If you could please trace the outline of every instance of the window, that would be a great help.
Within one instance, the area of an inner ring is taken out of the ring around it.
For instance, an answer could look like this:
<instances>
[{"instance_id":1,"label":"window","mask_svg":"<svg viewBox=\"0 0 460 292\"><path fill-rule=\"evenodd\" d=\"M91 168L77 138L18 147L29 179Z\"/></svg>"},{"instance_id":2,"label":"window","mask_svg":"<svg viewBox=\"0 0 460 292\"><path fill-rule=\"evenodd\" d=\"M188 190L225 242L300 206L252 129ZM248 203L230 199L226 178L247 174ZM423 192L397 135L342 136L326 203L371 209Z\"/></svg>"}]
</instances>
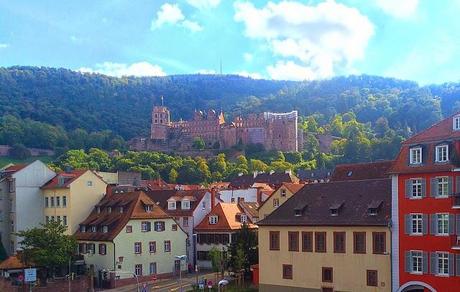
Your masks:
<instances>
[{"instance_id":1,"label":"window","mask_svg":"<svg viewBox=\"0 0 460 292\"><path fill-rule=\"evenodd\" d=\"M384 254L386 251L386 233L384 232L373 232L373 253L376 254Z\"/></svg>"},{"instance_id":2,"label":"window","mask_svg":"<svg viewBox=\"0 0 460 292\"><path fill-rule=\"evenodd\" d=\"M448 235L449 233L449 214L436 214L436 219L437 223L436 226L437 230L436 234L439 235Z\"/></svg>"},{"instance_id":3,"label":"window","mask_svg":"<svg viewBox=\"0 0 460 292\"><path fill-rule=\"evenodd\" d=\"M106 244L99 244L99 254L102 255L106 255Z\"/></svg>"},{"instance_id":4,"label":"window","mask_svg":"<svg viewBox=\"0 0 460 292\"><path fill-rule=\"evenodd\" d=\"M97 232L97 226L93 225L92 227L91 225L91 232Z\"/></svg>"},{"instance_id":5,"label":"window","mask_svg":"<svg viewBox=\"0 0 460 292\"><path fill-rule=\"evenodd\" d=\"M50 203L51 207L54 207L55 206L54 201L54 197L50 197Z\"/></svg>"},{"instance_id":6,"label":"window","mask_svg":"<svg viewBox=\"0 0 460 292\"><path fill-rule=\"evenodd\" d=\"M436 193L434 195L438 197L446 197L448 196L449 188L449 178L447 177L438 177L434 179L437 185L436 189Z\"/></svg>"},{"instance_id":7,"label":"window","mask_svg":"<svg viewBox=\"0 0 460 292\"><path fill-rule=\"evenodd\" d=\"M149 242L149 252L152 253L156 253L156 241L153 241Z\"/></svg>"},{"instance_id":8,"label":"window","mask_svg":"<svg viewBox=\"0 0 460 292\"><path fill-rule=\"evenodd\" d=\"M322 270L322 282L333 282L333 268L329 267L323 267Z\"/></svg>"},{"instance_id":9,"label":"window","mask_svg":"<svg viewBox=\"0 0 460 292\"><path fill-rule=\"evenodd\" d=\"M147 221L142 221L141 224L141 231L143 232L147 232L151 231L151 223Z\"/></svg>"},{"instance_id":10,"label":"window","mask_svg":"<svg viewBox=\"0 0 460 292\"><path fill-rule=\"evenodd\" d=\"M57 222L60 223L61 223L61 219L60 216L57 216Z\"/></svg>"},{"instance_id":11,"label":"window","mask_svg":"<svg viewBox=\"0 0 460 292\"><path fill-rule=\"evenodd\" d=\"M367 277L366 275L367 281L367 286L371 286L376 287L378 286L378 274L377 270L367 270Z\"/></svg>"},{"instance_id":12,"label":"window","mask_svg":"<svg viewBox=\"0 0 460 292\"><path fill-rule=\"evenodd\" d=\"M164 241L164 252L171 252L171 243L168 239L167 241Z\"/></svg>"},{"instance_id":13,"label":"window","mask_svg":"<svg viewBox=\"0 0 460 292\"><path fill-rule=\"evenodd\" d=\"M87 181L87 186L89 187L93 186L93 182L91 181Z\"/></svg>"},{"instance_id":14,"label":"window","mask_svg":"<svg viewBox=\"0 0 460 292\"><path fill-rule=\"evenodd\" d=\"M107 207L107 212L110 213L112 212L112 208L111 207Z\"/></svg>"},{"instance_id":15,"label":"window","mask_svg":"<svg viewBox=\"0 0 460 292\"><path fill-rule=\"evenodd\" d=\"M153 206L151 205L145 205L144 209L146 213L147 212L148 213L152 212L153 208ZM119 212L122 213L123 213L123 211Z\"/></svg>"},{"instance_id":16,"label":"window","mask_svg":"<svg viewBox=\"0 0 460 292\"><path fill-rule=\"evenodd\" d=\"M210 216L209 217L209 224L213 225L217 224L218 220L218 216L214 215Z\"/></svg>"},{"instance_id":17,"label":"window","mask_svg":"<svg viewBox=\"0 0 460 292\"><path fill-rule=\"evenodd\" d=\"M411 234L414 235L419 235L423 234L423 218L422 214L411 214Z\"/></svg>"},{"instance_id":18,"label":"window","mask_svg":"<svg viewBox=\"0 0 460 292\"><path fill-rule=\"evenodd\" d=\"M302 232L302 251L305 252L312 252L313 250L313 232Z\"/></svg>"},{"instance_id":19,"label":"window","mask_svg":"<svg viewBox=\"0 0 460 292\"><path fill-rule=\"evenodd\" d=\"M84 225L80 225L80 232L84 233L85 231L86 233L86 226ZM48 221L48 217L47 215L47 219Z\"/></svg>"},{"instance_id":20,"label":"window","mask_svg":"<svg viewBox=\"0 0 460 292\"><path fill-rule=\"evenodd\" d=\"M126 228L126 233L132 233L132 226L131 225L127 225Z\"/></svg>"},{"instance_id":21,"label":"window","mask_svg":"<svg viewBox=\"0 0 460 292\"><path fill-rule=\"evenodd\" d=\"M135 267L135 272L136 276L142 276L142 264L136 264Z\"/></svg>"},{"instance_id":22,"label":"window","mask_svg":"<svg viewBox=\"0 0 460 292\"><path fill-rule=\"evenodd\" d=\"M410 262L409 265L410 265L409 269L411 273L416 273L420 274L423 273L423 253L420 251L410 251L409 254L409 258Z\"/></svg>"},{"instance_id":23,"label":"window","mask_svg":"<svg viewBox=\"0 0 460 292\"><path fill-rule=\"evenodd\" d=\"M157 263L155 262L153 262L149 264L149 271L150 275L155 275L157 272Z\"/></svg>"},{"instance_id":24,"label":"window","mask_svg":"<svg viewBox=\"0 0 460 292\"><path fill-rule=\"evenodd\" d=\"M247 215L245 214L241 214L240 217L240 222L243 223L247 223Z\"/></svg>"},{"instance_id":25,"label":"window","mask_svg":"<svg viewBox=\"0 0 460 292\"><path fill-rule=\"evenodd\" d=\"M326 252L326 232L315 232L315 252Z\"/></svg>"},{"instance_id":26,"label":"window","mask_svg":"<svg viewBox=\"0 0 460 292\"><path fill-rule=\"evenodd\" d=\"M99 215L101 212L101 207L97 206L99 207L96 207L96 210Z\"/></svg>"},{"instance_id":27,"label":"window","mask_svg":"<svg viewBox=\"0 0 460 292\"><path fill-rule=\"evenodd\" d=\"M185 210L189 210L190 208L190 201L186 200L183 200L181 203L181 208Z\"/></svg>"},{"instance_id":28,"label":"window","mask_svg":"<svg viewBox=\"0 0 460 292\"><path fill-rule=\"evenodd\" d=\"M64 196L62 198L62 206L65 207L67 206L67 198L68 197Z\"/></svg>"},{"instance_id":29,"label":"window","mask_svg":"<svg viewBox=\"0 0 460 292\"><path fill-rule=\"evenodd\" d=\"M206 207L206 201L202 201L202 209L204 210Z\"/></svg>"},{"instance_id":30,"label":"window","mask_svg":"<svg viewBox=\"0 0 460 292\"><path fill-rule=\"evenodd\" d=\"M453 120L453 129L455 130L459 130L460 128L460 116L456 116L458 117L454 117Z\"/></svg>"},{"instance_id":31,"label":"window","mask_svg":"<svg viewBox=\"0 0 460 292\"><path fill-rule=\"evenodd\" d=\"M102 232L104 233L108 233L108 227L109 226L105 225L103 226L102 227Z\"/></svg>"},{"instance_id":32,"label":"window","mask_svg":"<svg viewBox=\"0 0 460 292\"><path fill-rule=\"evenodd\" d=\"M177 224L172 224L172 231L177 231Z\"/></svg>"},{"instance_id":33,"label":"window","mask_svg":"<svg viewBox=\"0 0 460 292\"><path fill-rule=\"evenodd\" d=\"M333 233L334 239L334 253L345 253L346 249L346 233L344 232L335 232Z\"/></svg>"},{"instance_id":34,"label":"window","mask_svg":"<svg viewBox=\"0 0 460 292\"><path fill-rule=\"evenodd\" d=\"M422 180L420 179L413 179L411 180L410 180L412 184L411 193L411 197L414 198L422 198Z\"/></svg>"},{"instance_id":35,"label":"window","mask_svg":"<svg viewBox=\"0 0 460 292\"><path fill-rule=\"evenodd\" d=\"M45 197L45 208L48 208L49 206L49 198L47 197Z\"/></svg>"},{"instance_id":36,"label":"window","mask_svg":"<svg viewBox=\"0 0 460 292\"><path fill-rule=\"evenodd\" d=\"M273 206L274 208L278 208L279 206L279 199L275 198L273 200Z\"/></svg>"},{"instance_id":37,"label":"window","mask_svg":"<svg viewBox=\"0 0 460 292\"><path fill-rule=\"evenodd\" d=\"M417 147L415 148L411 148L410 151L410 164L421 164L422 162L422 149L421 147Z\"/></svg>"},{"instance_id":38,"label":"window","mask_svg":"<svg viewBox=\"0 0 460 292\"><path fill-rule=\"evenodd\" d=\"M169 202L168 203L168 210L175 210L176 208L176 203L175 201L171 201Z\"/></svg>"},{"instance_id":39,"label":"window","mask_svg":"<svg viewBox=\"0 0 460 292\"><path fill-rule=\"evenodd\" d=\"M286 191L287 190L283 189L281 191L281 197L286 197Z\"/></svg>"},{"instance_id":40,"label":"window","mask_svg":"<svg viewBox=\"0 0 460 292\"><path fill-rule=\"evenodd\" d=\"M188 227L189 226L189 222L188 217L184 217L182 218L183 224L184 227Z\"/></svg>"},{"instance_id":41,"label":"window","mask_svg":"<svg viewBox=\"0 0 460 292\"><path fill-rule=\"evenodd\" d=\"M154 223L155 225L154 224L155 228L155 231L160 232L165 230L165 222L161 221L158 221Z\"/></svg>"},{"instance_id":42,"label":"window","mask_svg":"<svg viewBox=\"0 0 460 292\"><path fill-rule=\"evenodd\" d=\"M280 250L280 232L278 231L270 231L269 234L269 249L272 250Z\"/></svg>"},{"instance_id":43,"label":"window","mask_svg":"<svg viewBox=\"0 0 460 292\"><path fill-rule=\"evenodd\" d=\"M56 198L56 206L59 207L60 207L60 198L58 195Z\"/></svg>"},{"instance_id":44,"label":"window","mask_svg":"<svg viewBox=\"0 0 460 292\"><path fill-rule=\"evenodd\" d=\"M444 275L449 275L449 254L447 253L442 252L440 253L436 253L437 261L437 275L441 275L446 276Z\"/></svg>"},{"instance_id":45,"label":"window","mask_svg":"<svg viewBox=\"0 0 460 292\"><path fill-rule=\"evenodd\" d=\"M438 162L447 162L449 159L449 150L448 145L441 145L435 147L435 161Z\"/></svg>"},{"instance_id":46,"label":"window","mask_svg":"<svg viewBox=\"0 0 460 292\"><path fill-rule=\"evenodd\" d=\"M137 254L141 254L142 252L142 243L140 242L135 242L134 245L134 253Z\"/></svg>"},{"instance_id":47,"label":"window","mask_svg":"<svg viewBox=\"0 0 460 292\"><path fill-rule=\"evenodd\" d=\"M355 254L365 254L366 252L366 232L354 232L353 235L353 249Z\"/></svg>"},{"instance_id":48,"label":"window","mask_svg":"<svg viewBox=\"0 0 460 292\"><path fill-rule=\"evenodd\" d=\"M292 279L293 277L293 269L292 265L288 264L283 264L282 268L283 278L284 279Z\"/></svg>"},{"instance_id":49,"label":"window","mask_svg":"<svg viewBox=\"0 0 460 292\"><path fill-rule=\"evenodd\" d=\"M86 245L86 249L87 253L91 254L95 254L95 244L93 243L89 243Z\"/></svg>"},{"instance_id":50,"label":"window","mask_svg":"<svg viewBox=\"0 0 460 292\"><path fill-rule=\"evenodd\" d=\"M55 222L55 216L51 216L51 221Z\"/></svg>"},{"instance_id":51,"label":"window","mask_svg":"<svg viewBox=\"0 0 460 292\"><path fill-rule=\"evenodd\" d=\"M288 250L291 251L299 251L299 232L290 232L289 230L288 235Z\"/></svg>"},{"instance_id":52,"label":"window","mask_svg":"<svg viewBox=\"0 0 460 292\"><path fill-rule=\"evenodd\" d=\"M86 244L84 243L80 243L79 242L78 247L79 254L85 254L86 252Z\"/></svg>"},{"instance_id":53,"label":"window","mask_svg":"<svg viewBox=\"0 0 460 292\"><path fill-rule=\"evenodd\" d=\"M64 226L65 226L69 225L67 223L67 216L63 216L63 221L62 221Z\"/></svg>"}]
</instances>

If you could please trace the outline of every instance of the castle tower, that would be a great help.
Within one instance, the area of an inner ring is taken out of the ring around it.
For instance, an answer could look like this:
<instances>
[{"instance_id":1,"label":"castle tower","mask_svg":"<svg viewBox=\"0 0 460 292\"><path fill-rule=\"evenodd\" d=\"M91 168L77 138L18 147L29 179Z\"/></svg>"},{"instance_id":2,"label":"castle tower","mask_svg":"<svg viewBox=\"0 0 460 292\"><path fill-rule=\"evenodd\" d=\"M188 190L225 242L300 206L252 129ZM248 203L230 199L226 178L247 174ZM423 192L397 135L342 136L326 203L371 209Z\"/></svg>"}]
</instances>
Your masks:
<instances>
[{"instance_id":1,"label":"castle tower","mask_svg":"<svg viewBox=\"0 0 460 292\"><path fill-rule=\"evenodd\" d=\"M158 140L167 140L168 129L171 125L170 114L170 112L167 107L163 106L154 106L152 111L151 134L151 139Z\"/></svg>"}]
</instances>

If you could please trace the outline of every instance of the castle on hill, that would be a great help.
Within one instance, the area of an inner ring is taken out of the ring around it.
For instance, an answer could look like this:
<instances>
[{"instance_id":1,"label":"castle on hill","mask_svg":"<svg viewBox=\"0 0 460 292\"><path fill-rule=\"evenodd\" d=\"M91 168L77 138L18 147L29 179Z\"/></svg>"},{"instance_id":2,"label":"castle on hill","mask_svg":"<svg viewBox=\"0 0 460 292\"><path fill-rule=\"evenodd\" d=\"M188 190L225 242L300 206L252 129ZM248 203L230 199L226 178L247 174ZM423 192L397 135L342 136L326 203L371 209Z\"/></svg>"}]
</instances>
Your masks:
<instances>
[{"instance_id":1,"label":"castle on hill","mask_svg":"<svg viewBox=\"0 0 460 292\"><path fill-rule=\"evenodd\" d=\"M130 149L140 151L187 151L193 149L193 143L196 138L202 138L207 148L212 149L227 149L238 144L262 144L266 150L278 150L287 152L294 151L299 151L302 144L302 134L298 126L298 111L283 113L266 112L258 114L250 114L246 117L236 116L232 122L226 122L223 111L219 113L211 109L205 113L201 111L195 111L192 119L187 121L171 121L170 112L166 106L153 106L150 138L136 138L130 141Z\"/></svg>"}]
</instances>

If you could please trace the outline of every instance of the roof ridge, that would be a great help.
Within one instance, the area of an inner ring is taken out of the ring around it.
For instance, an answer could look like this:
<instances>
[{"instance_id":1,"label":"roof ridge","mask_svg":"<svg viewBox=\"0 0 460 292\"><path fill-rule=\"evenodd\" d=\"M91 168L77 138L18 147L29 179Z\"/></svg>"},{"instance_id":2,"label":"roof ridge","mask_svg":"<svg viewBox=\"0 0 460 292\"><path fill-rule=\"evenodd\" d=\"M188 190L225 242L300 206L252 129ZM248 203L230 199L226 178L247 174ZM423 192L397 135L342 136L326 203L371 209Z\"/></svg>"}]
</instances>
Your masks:
<instances>
[{"instance_id":1,"label":"roof ridge","mask_svg":"<svg viewBox=\"0 0 460 292\"><path fill-rule=\"evenodd\" d=\"M428 131L444 122L449 119L454 117L455 116L460 114L460 111L456 111L458 112L452 114L449 116L445 118L444 118L436 123L414 135L402 142L402 144L409 144L411 140L413 140L418 137L422 134Z\"/></svg>"}]
</instances>

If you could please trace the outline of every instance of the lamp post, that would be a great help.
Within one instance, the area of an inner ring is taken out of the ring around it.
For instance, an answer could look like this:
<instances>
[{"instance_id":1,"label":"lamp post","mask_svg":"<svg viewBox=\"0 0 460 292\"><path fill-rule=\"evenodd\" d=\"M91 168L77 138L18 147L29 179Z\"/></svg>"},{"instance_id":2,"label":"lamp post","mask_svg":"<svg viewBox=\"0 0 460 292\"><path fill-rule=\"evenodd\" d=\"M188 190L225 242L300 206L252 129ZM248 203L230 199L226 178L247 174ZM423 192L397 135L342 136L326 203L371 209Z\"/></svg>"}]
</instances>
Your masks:
<instances>
[{"instance_id":1,"label":"lamp post","mask_svg":"<svg viewBox=\"0 0 460 292\"><path fill-rule=\"evenodd\" d=\"M182 260L186 261L187 257L186 255L179 255L174 257L179 260L180 265L179 266L179 272L180 280L179 278L180 284L180 290L178 291L182 292L182 279L181 274Z\"/></svg>"}]
</instances>

